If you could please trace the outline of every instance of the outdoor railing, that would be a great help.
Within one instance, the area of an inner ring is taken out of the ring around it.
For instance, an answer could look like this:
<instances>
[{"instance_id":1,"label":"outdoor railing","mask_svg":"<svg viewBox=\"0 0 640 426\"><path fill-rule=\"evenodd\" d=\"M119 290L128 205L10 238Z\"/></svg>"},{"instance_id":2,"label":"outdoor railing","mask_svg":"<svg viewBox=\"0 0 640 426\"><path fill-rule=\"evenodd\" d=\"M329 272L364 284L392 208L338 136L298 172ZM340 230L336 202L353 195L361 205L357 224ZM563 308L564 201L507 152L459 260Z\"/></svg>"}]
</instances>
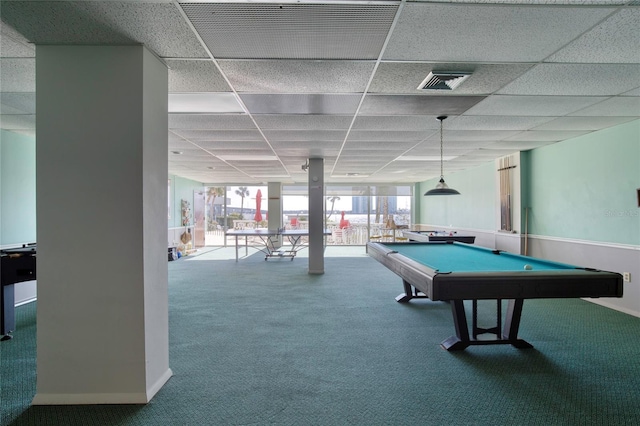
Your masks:
<instances>
[{"instance_id":1,"label":"outdoor railing","mask_svg":"<svg viewBox=\"0 0 640 426\"><path fill-rule=\"evenodd\" d=\"M366 224L358 225L351 225L345 228L341 228L337 225L329 225L326 227L332 233L326 237L326 245L364 245L371 240L380 241L391 241L396 237L402 237L402 229L385 229L383 224L372 224L369 233ZM205 235L206 245L217 246L225 246L225 231L221 228L211 231L207 231ZM226 245L236 244L231 240L227 240Z\"/></svg>"}]
</instances>

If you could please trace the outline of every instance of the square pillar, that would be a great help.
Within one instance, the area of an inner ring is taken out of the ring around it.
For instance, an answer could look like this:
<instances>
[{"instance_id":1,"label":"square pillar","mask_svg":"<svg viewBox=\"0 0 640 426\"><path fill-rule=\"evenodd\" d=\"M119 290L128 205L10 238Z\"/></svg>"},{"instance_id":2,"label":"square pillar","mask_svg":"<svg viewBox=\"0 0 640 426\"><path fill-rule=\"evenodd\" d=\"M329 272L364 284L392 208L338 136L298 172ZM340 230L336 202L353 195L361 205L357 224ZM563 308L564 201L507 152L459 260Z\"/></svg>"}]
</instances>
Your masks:
<instances>
[{"instance_id":1,"label":"square pillar","mask_svg":"<svg viewBox=\"0 0 640 426\"><path fill-rule=\"evenodd\" d=\"M168 361L168 278L166 253L168 76L166 65L143 46L44 46L37 46L36 65L36 159L38 304L37 315L37 387L33 405L147 403L172 375Z\"/></svg>"},{"instance_id":2,"label":"square pillar","mask_svg":"<svg viewBox=\"0 0 640 426\"><path fill-rule=\"evenodd\" d=\"M325 213L324 192L324 160L320 158L309 159L308 179L309 217L309 274L324 274L324 234L325 222L324 217Z\"/></svg>"},{"instance_id":3,"label":"square pillar","mask_svg":"<svg viewBox=\"0 0 640 426\"><path fill-rule=\"evenodd\" d=\"M268 214L268 229L271 231L276 231L284 226L283 223L282 190L282 184L279 182L268 182L268 198L267 202ZM278 235L278 240L273 244L277 248L281 247L282 243L281 237Z\"/></svg>"}]
</instances>

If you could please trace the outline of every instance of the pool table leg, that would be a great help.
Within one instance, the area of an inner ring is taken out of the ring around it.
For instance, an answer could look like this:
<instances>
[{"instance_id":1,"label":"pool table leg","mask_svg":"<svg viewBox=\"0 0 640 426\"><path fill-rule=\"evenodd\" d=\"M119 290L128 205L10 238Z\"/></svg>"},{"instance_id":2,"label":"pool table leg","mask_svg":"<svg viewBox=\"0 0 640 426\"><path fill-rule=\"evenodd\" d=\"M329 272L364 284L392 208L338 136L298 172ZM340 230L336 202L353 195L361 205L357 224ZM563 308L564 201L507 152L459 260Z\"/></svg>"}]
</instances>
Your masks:
<instances>
[{"instance_id":1,"label":"pool table leg","mask_svg":"<svg viewBox=\"0 0 640 426\"><path fill-rule=\"evenodd\" d=\"M522 339L518 339L518 334L524 299L515 299L510 301L509 299L503 332L503 339L508 340L515 348L534 348L531 344Z\"/></svg>"},{"instance_id":2,"label":"pool table leg","mask_svg":"<svg viewBox=\"0 0 640 426\"><path fill-rule=\"evenodd\" d=\"M427 298L427 295L419 295L417 289L413 287L410 283L403 279L404 292L396 297L395 300L400 303L405 303L409 301L414 298Z\"/></svg>"},{"instance_id":3,"label":"pool table leg","mask_svg":"<svg viewBox=\"0 0 640 426\"><path fill-rule=\"evenodd\" d=\"M503 331L501 338L490 340L482 340L470 339L469 333L463 300L450 300L455 325L456 335L450 337L441 343L441 346L448 351L457 351L466 349L469 345L479 345L510 344L518 349L530 348L534 347L524 340L518 338L518 332L523 305L523 299L509 300Z\"/></svg>"},{"instance_id":4,"label":"pool table leg","mask_svg":"<svg viewBox=\"0 0 640 426\"><path fill-rule=\"evenodd\" d=\"M441 343L441 347L449 351L465 350L471 343L469 335L466 316L464 306L464 300L451 300L450 302L453 315L456 333L456 336L452 336Z\"/></svg>"}]
</instances>

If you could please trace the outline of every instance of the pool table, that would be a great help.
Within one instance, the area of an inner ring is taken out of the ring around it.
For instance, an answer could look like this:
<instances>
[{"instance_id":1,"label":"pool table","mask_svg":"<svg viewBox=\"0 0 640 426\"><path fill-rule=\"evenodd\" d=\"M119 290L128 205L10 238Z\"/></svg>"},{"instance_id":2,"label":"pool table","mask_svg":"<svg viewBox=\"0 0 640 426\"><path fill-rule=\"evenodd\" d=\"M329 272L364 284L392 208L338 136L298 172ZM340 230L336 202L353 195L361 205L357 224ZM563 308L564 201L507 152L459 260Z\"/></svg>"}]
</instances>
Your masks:
<instances>
[{"instance_id":1,"label":"pool table","mask_svg":"<svg viewBox=\"0 0 640 426\"><path fill-rule=\"evenodd\" d=\"M432 300L449 302L452 310L456 334L442 342L441 346L449 351L463 350L472 345L510 344L518 348L531 348L531 344L517 337L524 299L541 298L623 297L623 280L620 274L581 267L524 256L457 242L411 242L407 243L368 243L368 254L403 279L404 292L395 299L403 304L414 298L426 297ZM477 300L497 300L496 326L489 328L477 327ZM472 300L473 332L470 338L463 300ZM507 310L504 320L504 328L501 327L503 299L508 300ZM494 334L496 339L477 339L478 334Z\"/></svg>"},{"instance_id":2,"label":"pool table","mask_svg":"<svg viewBox=\"0 0 640 426\"><path fill-rule=\"evenodd\" d=\"M409 232L405 231L403 236L407 237L411 241L425 242L434 241L454 241L471 244L475 243L475 236L469 235L461 235L456 232L436 231L411 231Z\"/></svg>"}]
</instances>

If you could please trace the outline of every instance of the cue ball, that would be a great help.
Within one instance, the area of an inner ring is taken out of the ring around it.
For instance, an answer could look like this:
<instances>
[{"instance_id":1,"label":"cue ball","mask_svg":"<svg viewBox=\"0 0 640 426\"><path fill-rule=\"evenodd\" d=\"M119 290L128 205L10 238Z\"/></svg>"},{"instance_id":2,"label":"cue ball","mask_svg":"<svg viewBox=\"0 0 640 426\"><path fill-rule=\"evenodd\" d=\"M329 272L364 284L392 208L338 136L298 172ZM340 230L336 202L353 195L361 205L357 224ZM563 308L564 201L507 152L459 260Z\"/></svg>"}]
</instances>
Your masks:
<instances>
[{"instance_id":1,"label":"cue ball","mask_svg":"<svg viewBox=\"0 0 640 426\"><path fill-rule=\"evenodd\" d=\"M527 264L525 266L524 264L524 269L527 270L531 270L533 269L531 265Z\"/></svg>"}]
</instances>

